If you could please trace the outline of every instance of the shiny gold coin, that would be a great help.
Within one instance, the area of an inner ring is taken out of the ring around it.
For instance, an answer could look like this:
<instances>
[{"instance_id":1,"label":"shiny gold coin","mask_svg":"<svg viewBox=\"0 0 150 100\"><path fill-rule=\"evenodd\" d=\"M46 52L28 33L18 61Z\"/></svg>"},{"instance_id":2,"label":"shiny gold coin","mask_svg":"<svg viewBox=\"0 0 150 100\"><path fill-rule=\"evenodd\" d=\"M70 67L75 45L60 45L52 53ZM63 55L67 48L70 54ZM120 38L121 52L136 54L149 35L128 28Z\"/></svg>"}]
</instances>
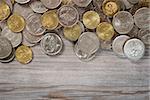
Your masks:
<instances>
[{"instance_id":1,"label":"shiny gold coin","mask_svg":"<svg viewBox=\"0 0 150 100\"><path fill-rule=\"evenodd\" d=\"M8 5L3 1L0 1L0 21L4 20L9 17L10 13L10 9Z\"/></svg>"},{"instance_id":2,"label":"shiny gold coin","mask_svg":"<svg viewBox=\"0 0 150 100\"><path fill-rule=\"evenodd\" d=\"M112 38L115 34L114 28L113 27L110 23L106 22L103 22L101 23L97 26L96 31L97 34L100 39L101 40L108 41L112 39Z\"/></svg>"},{"instance_id":3,"label":"shiny gold coin","mask_svg":"<svg viewBox=\"0 0 150 100\"><path fill-rule=\"evenodd\" d=\"M14 32L20 32L24 29L25 25L25 21L23 17L17 14L14 14L12 15L8 18L7 23L9 29Z\"/></svg>"},{"instance_id":4,"label":"shiny gold coin","mask_svg":"<svg viewBox=\"0 0 150 100\"><path fill-rule=\"evenodd\" d=\"M82 29L80 25L79 24L78 22L77 24L71 27L65 27L64 30L64 34L65 38L71 41L76 41L78 39L82 32Z\"/></svg>"},{"instance_id":5,"label":"shiny gold coin","mask_svg":"<svg viewBox=\"0 0 150 100\"><path fill-rule=\"evenodd\" d=\"M95 29L100 22L100 17L98 13L94 11L88 11L84 13L83 18L83 22L86 28L91 29Z\"/></svg>"},{"instance_id":6,"label":"shiny gold coin","mask_svg":"<svg viewBox=\"0 0 150 100\"><path fill-rule=\"evenodd\" d=\"M42 15L41 20L42 26L49 30L51 30L55 29L58 25L59 23L57 14L55 10L51 10L46 12Z\"/></svg>"},{"instance_id":7,"label":"shiny gold coin","mask_svg":"<svg viewBox=\"0 0 150 100\"><path fill-rule=\"evenodd\" d=\"M31 62L32 58L33 58L33 54L31 48L27 47L29 46L21 45L23 46L18 47L15 53L16 59L17 61L23 64L29 64L27 63Z\"/></svg>"}]
</instances>

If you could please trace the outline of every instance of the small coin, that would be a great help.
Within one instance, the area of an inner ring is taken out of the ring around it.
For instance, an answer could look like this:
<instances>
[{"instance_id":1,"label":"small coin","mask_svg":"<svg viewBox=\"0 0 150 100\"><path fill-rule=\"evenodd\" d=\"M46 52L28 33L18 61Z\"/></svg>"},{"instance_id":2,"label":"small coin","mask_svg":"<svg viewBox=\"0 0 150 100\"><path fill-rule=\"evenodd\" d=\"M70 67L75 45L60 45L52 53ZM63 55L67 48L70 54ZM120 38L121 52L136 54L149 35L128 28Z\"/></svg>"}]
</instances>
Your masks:
<instances>
[{"instance_id":1,"label":"small coin","mask_svg":"<svg viewBox=\"0 0 150 100\"><path fill-rule=\"evenodd\" d=\"M42 49L44 53L50 56L56 55L62 51L63 47L63 41L62 40L57 34L53 33L46 33L48 34L44 35L40 43Z\"/></svg>"},{"instance_id":2,"label":"small coin","mask_svg":"<svg viewBox=\"0 0 150 100\"><path fill-rule=\"evenodd\" d=\"M134 38L129 40L125 43L124 48L124 53L126 57L132 61L136 61L140 59L144 56L145 50L145 45L144 44L141 40Z\"/></svg>"},{"instance_id":3,"label":"small coin","mask_svg":"<svg viewBox=\"0 0 150 100\"><path fill-rule=\"evenodd\" d=\"M31 1L29 0L15 0L16 2L21 4L25 4Z\"/></svg>"},{"instance_id":4,"label":"small coin","mask_svg":"<svg viewBox=\"0 0 150 100\"><path fill-rule=\"evenodd\" d=\"M106 22L103 22L99 24L96 29L96 32L98 36L101 40L108 41L112 39L112 38L115 34L114 28L113 27L110 23Z\"/></svg>"},{"instance_id":5,"label":"small coin","mask_svg":"<svg viewBox=\"0 0 150 100\"><path fill-rule=\"evenodd\" d=\"M37 1L35 0L31 2L29 6L31 7L34 12L39 13L43 13L47 11L48 10L43 4L41 1Z\"/></svg>"},{"instance_id":6,"label":"small coin","mask_svg":"<svg viewBox=\"0 0 150 100\"><path fill-rule=\"evenodd\" d=\"M135 24L140 28L149 28L150 18L150 9L146 7L143 7L139 9L135 12L134 17Z\"/></svg>"},{"instance_id":7,"label":"small coin","mask_svg":"<svg viewBox=\"0 0 150 100\"><path fill-rule=\"evenodd\" d=\"M16 33L12 32L7 26L5 27L4 28L1 33L1 36L3 36L7 38L11 43L14 48L18 46L20 43L21 45L22 39L22 34L20 33Z\"/></svg>"},{"instance_id":8,"label":"small coin","mask_svg":"<svg viewBox=\"0 0 150 100\"><path fill-rule=\"evenodd\" d=\"M0 36L0 59L3 59L7 57L11 54L12 50L12 46L11 43L7 38Z\"/></svg>"},{"instance_id":9,"label":"small coin","mask_svg":"<svg viewBox=\"0 0 150 100\"><path fill-rule=\"evenodd\" d=\"M59 8L57 13L58 13L59 22L62 26L67 27L71 27L77 23L79 18L79 15L77 9L73 7L68 5L65 5Z\"/></svg>"},{"instance_id":10,"label":"small coin","mask_svg":"<svg viewBox=\"0 0 150 100\"><path fill-rule=\"evenodd\" d=\"M138 38L140 38L146 45L150 45L150 29L140 29L138 33Z\"/></svg>"},{"instance_id":11,"label":"small coin","mask_svg":"<svg viewBox=\"0 0 150 100\"><path fill-rule=\"evenodd\" d=\"M134 22L133 17L129 12L125 11L120 11L113 16L113 20L112 23L115 30L120 34L125 34L129 33L132 29L134 25Z\"/></svg>"},{"instance_id":12,"label":"small coin","mask_svg":"<svg viewBox=\"0 0 150 100\"><path fill-rule=\"evenodd\" d=\"M88 11L84 13L83 18L83 22L86 28L91 29L95 29L98 25L100 22L100 17L98 13L94 11Z\"/></svg>"},{"instance_id":13,"label":"small coin","mask_svg":"<svg viewBox=\"0 0 150 100\"><path fill-rule=\"evenodd\" d=\"M18 14L14 14L12 15L8 18L7 23L9 29L14 32L21 32L24 28L26 23L25 22L24 18Z\"/></svg>"},{"instance_id":14,"label":"small coin","mask_svg":"<svg viewBox=\"0 0 150 100\"><path fill-rule=\"evenodd\" d=\"M61 4L62 0L41 0L41 1L47 8L52 9L56 8Z\"/></svg>"},{"instance_id":15,"label":"small coin","mask_svg":"<svg viewBox=\"0 0 150 100\"><path fill-rule=\"evenodd\" d=\"M118 36L113 40L112 47L114 53L121 57L124 57L124 54L123 47L125 43L130 37L126 35L122 35Z\"/></svg>"},{"instance_id":16,"label":"small coin","mask_svg":"<svg viewBox=\"0 0 150 100\"><path fill-rule=\"evenodd\" d=\"M130 2L132 4L136 4L141 0L128 0L128 2Z\"/></svg>"},{"instance_id":17,"label":"small coin","mask_svg":"<svg viewBox=\"0 0 150 100\"><path fill-rule=\"evenodd\" d=\"M59 25L58 16L55 10L51 10L46 12L42 15L41 20L41 22L43 27L49 30L53 30Z\"/></svg>"},{"instance_id":18,"label":"small coin","mask_svg":"<svg viewBox=\"0 0 150 100\"><path fill-rule=\"evenodd\" d=\"M34 58L33 57L32 49L27 46L23 45L19 46L16 50L15 55L17 61L23 64L28 64L30 62L32 62L30 61Z\"/></svg>"},{"instance_id":19,"label":"small coin","mask_svg":"<svg viewBox=\"0 0 150 100\"><path fill-rule=\"evenodd\" d=\"M90 4L92 0L73 0L74 3L80 7L86 7Z\"/></svg>"}]
</instances>

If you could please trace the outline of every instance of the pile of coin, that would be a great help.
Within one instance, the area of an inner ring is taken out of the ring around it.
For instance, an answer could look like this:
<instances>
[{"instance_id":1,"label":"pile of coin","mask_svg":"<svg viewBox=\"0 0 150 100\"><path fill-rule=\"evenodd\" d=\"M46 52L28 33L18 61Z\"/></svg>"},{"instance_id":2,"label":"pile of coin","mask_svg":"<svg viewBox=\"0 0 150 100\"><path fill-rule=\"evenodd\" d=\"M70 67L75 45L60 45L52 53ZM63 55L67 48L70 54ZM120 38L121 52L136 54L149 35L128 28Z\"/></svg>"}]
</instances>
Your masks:
<instances>
[{"instance_id":1,"label":"pile of coin","mask_svg":"<svg viewBox=\"0 0 150 100\"><path fill-rule=\"evenodd\" d=\"M41 49L46 55L51 56L60 55L64 47L62 37L69 41L73 43L73 49L77 57L82 61L87 61L91 60L98 54L100 50L111 50L120 57L125 57L132 61L137 61L143 57L145 52L145 47L150 45L150 29L149 25L150 21L150 0L0 0L0 62L5 63L9 62L14 60L14 58L19 62L23 64L27 64L32 61L33 57L32 46L40 45Z\"/></svg>"}]
</instances>

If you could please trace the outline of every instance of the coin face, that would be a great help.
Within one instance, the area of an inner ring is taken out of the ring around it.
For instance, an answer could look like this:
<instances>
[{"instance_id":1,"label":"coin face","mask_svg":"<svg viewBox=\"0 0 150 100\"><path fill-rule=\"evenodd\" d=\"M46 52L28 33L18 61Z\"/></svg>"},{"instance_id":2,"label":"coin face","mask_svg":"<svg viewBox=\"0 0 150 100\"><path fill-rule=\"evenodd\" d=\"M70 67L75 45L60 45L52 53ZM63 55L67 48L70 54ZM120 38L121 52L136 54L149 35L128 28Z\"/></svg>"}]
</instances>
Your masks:
<instances>
[{"instance_id":1,"label":"coin face","mask_svg":"<svg viewBox=\"0 0 150 100\"><path fill-rule=\"evenodd\" d=\"M15 55L17 61L23 64L28 64L30 61L31 63L31 61L33 57L32 49L27 46L23 45L19 46L16 50Z\"/></svg>"},{"instance_id":2,"label":"coin face","mask_svg":"<svg viewBox=\"0 0 150 100\"><path fill-rule=\"evenodd\" d=\"M11 42L13 47L17 47L20 43L21 45L22 39L22 34L20 33L16 33L12 32L7 26L5 27L4 28L1 33L1 36L5 37Z\"/></svg>"},{"instance_id":3,"label":"coin face","mask_svg":"<svg viewBox=\"0 0 150 100\"><path fill-rule=\"evenodd\" d=\"M53 30L57 27L59 23L58 19L58 15L57 15L56 11L52 10L49 11L44 13L41 18L41 22L43 27L49 30Z\"/></svg>"},{"instance_id":4,"label":"coin face","mask_svg":"<svg viewBox=\"0 0 150 100\"><path fill-rule=\"evenodd\" d=\"M146 45L150 45L150 29L140 29L138 33L138 38L140 38Z\"/></svg>"},{"instance_id":5,"label":"coin face","mask_svg":"<svg viewBox=\"0 0 150 100\"><path fill-rule=\"evenodd\" d=\"M93 11L88 11L84 13L83 18L83 22L86 28L91 29L95 29L98 25L100 22L100 17L97 12Z\"/></svg>"},{"instance_id":6,"label":"coin face","mask_svg":"<svg viewBox=\"0 0 150 100\"><path fill-rule=\"evenodd\" d=\"M0 36L0 59L3 59L7 57L11 54L12 50L12 46L11 43L7 38Z\"/></svg>"},{"instance_id":7,"label":"coin face","mask_svg":"<svg viewBox=\"0 0 150 100\"><path fill-rule=\"evenodd\" d=\"M134 20L136 25L140 28L149 28L150 19L149 15L150 17L150 12L149 14L150 10L150 9L146 7L144 7L139 9L135 12L134 16Z\"/></svg>"},{"instance_id":8,"label":"coin face","mask_svg":"<svg viewBox=\"0 0 150 100\"><path fill-rule=\"evenodd\" d=\"M73 0L74 3L80 7L86 7L90 4L92 0Z\"/></svg>"},{"instance_id":9,"label":"coin face","mask_svg":"<svg viewBox=\"0 0 150 100\"><path fill-rule=\"evenodd\" d=\"M73 7L68 5L65 5L59 8L57 14L58 12L58 16L60 24L65 27L71 27L76 24L79 18L79 15L77 10L75 10L77 9Z\"/></svg>"},{"instance_id":10,"label":"coin face","mask_svg":"<svg viewBox=\"0 0 150 100\"><path fill-rule=\"evenodd\" d=\"M126 42L124 46L124 53L126 57L132 61L136 61L140 59L144 56L145 50L145 46L143 42L141 40L134 38L135 39L131 39Z\"/></svg>"},{"instance_id":11,"label":"coin face","mask_svg":"<svg viewBox=\"0 0 150 100\"><path fill-rule=\"evenodd\" d=\"M56 8L61 4L62 0L41 0L41 1L47 8L52 9Z\"/></svg>"},{"instance_id":12,"label":"coin face","mask_svg":"<svg viewBox=\"0 0 150 100\"><path fill-rule=\"evenodd\" d=\"M10 16L7 21L7 25L10 30L14 32L21 32L24 28L26 24L24 18L21 16L17 14L14 14Z\"/></svg>"},{"instance_id":13,"label":"coin face","mask_svg":"<svg viewBox=\"0 0 150 100\"><path fill-rule=\"evenodd\" d=\"M120 34L125 34L129 33L132 29L134 25L134 22L133 17L129 12L125 11L120 11L113 16L113 20L112 23L115 30Z\"/></svg>"},{"instance_id":14,"label":"coin face","mask_svg":"<svg viewBox=\"0 0 150 100\"><path fill-rule=\"evenodd\" d=\"M113 40L112 47L114 53L121 57L124 57L124 54L123 47L125 43L130 37L126 35L122 35L118 36Z\"/></svg>"},{"instance_id":15,"label":"coin face","mask_svg":"<svg viewBox=\"0 0 150 100\"><path fill-rule=\"evenodd\" d=\"M54 33L48 33L45 35L44 36L41 41L40 43L41 47L45 54L49 55L50 56L56 55L62 51L63 45L62 39L56 34Z\"/></svg>"},{"instance_id":16,"label":"coin face","mask_svg":"<svg viewBox=\"0 0 150 100\"><path fill-rule=\"evenodd\" d=\"M17 3L24 4L29 2L31 0L15 0Z\"/></svg>"},{"instance_id":17,"label":"coin face","mask_svg":"<svg viewBox=\"0 0 150 100\"><path fill-rule=\"evenodd\" d=\"M107 41L111 40L115 33L113 26L111 24L107 22L103 22L99 24L96 29L96 32L98 36L101 40Z\"/></svg>"}]
</instances>

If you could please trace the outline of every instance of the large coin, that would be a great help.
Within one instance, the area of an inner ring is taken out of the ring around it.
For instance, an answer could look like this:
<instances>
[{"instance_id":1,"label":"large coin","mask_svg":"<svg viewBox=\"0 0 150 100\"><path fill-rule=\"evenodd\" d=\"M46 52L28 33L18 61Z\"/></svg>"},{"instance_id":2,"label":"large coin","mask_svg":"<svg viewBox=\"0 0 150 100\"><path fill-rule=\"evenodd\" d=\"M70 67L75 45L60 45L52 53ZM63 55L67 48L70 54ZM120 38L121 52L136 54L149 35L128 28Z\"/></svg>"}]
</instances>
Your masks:
<instances>
[{"instance_id":1,"label":"large coin","mask_svg":"<svg viewBox=\"0 0 150 100\"><path fill-rule=\"evenodd\" d=\"M80 7L86 7L90 4L92 0L73 0L74 3Z\"/></svg>"},{"instance_id":2,"label":"large coin","mask_svg":"<svg viewBox=\"0 0 150 100\"><path fill-rule=\"evenodd\" d=\"M24 4L29 2L31 0L15 0L17 3Z\"/></svg>"},{"instance_id":3,"label":"large coin","mask_svg":"<svg viewBox=\"0 0 150 100\"><path fill-rule=\"evenodd\" d=\"M124 48L124 53L126 57L132 61L136 61L140 59L144 56L145 50L145 45L144 44L141 40L134 38L129 40L125 43Z\"/></svg>"},{"instance_id":4,"label":"large coin","mask_svg":"<svg viewBox=\"0 0 150 100\"><path fill-rule=\"evenodd\" d=\"M41 1L47 8L52 9L56 8L61 4L62 0L41 0Z\"/></svg>"},{"instance_id":5,"label":"large coin","mask_svg":"<svg viewBox=\"0 0 150 100\"><path fill-rule=\"evenodd\" d=\"M16 58L17 61L23 64L28 64L30 61L31 63L31 61L33 57L32 49L27 46L23 45L22 45L20 46L16 49L16 50L15 54Z\"/></svg>"},{"instance_id":6,"label":"large coin","mask_svg":"<svg viewBox=\"0 0 150 100\"><path fill-rule=\"evenodd\" d=\"M66 27L70 27L76 24L79 18L79 15L77 9L73 7L68 5L65 5L61 7L58 9L58 15L59 21L61 25Z\"/></svg>"},{"instance_id":7,"label":"large coin","mask_svg":"<svg viewBox=\"0 0 150 100\"><path fill-rule=\"evenodd\" d=\"M62 39L56 34L54 33L47 33L42 39L40 43L42 49L44 53L50 56L56 55L62 51L63 45Z\"/></svg>"},{"instance_id":8,"label":"large coin","mask_svg":"<svg viewBox=\"0 0 150 100\"><path fill-rule=\"evenodd\" d=\"M138 34L138 38L140 38L146 45L150 45L150 29L149 28L147 29L143 29L139 30Z\"/></svg>"}]
</instances>

